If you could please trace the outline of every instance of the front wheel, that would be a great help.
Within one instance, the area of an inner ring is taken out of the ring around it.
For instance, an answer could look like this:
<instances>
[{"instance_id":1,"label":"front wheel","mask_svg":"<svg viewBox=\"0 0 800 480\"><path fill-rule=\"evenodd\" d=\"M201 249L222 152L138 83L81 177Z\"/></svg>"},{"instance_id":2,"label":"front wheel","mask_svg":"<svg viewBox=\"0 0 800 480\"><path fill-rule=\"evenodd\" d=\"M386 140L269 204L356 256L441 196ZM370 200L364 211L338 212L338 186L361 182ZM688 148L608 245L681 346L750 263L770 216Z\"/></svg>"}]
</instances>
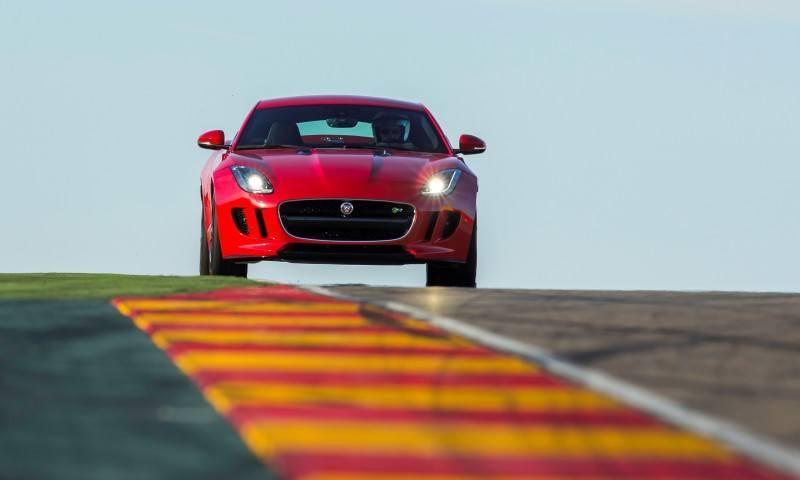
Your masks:
<instances>
[{"instance_id":1,"label":"front wheel","mask_svg":"<svg viewBox=\"0 0 800 480\"><path fill-rule=\"evenodd\" d=\"M476 288L477 256L477 221L474 225L466 263L461 264L445 262L428 262L426 269L427 279L426 286L464 287L471 288Z\"/></svg>"},{"instance_id":2,"label":"front wheel","mask_svg":"<svg viewBox=\"0 0 800 480\"><path fill-rule=\"evenodd\" d=\"M209 244L205 227L203 220L203 216L201 214L201 238L200 243L199 266L199 275L204 276L210 275Z\"/></svg>"},{"instance_id":3,"label":"front wheel","mask_svg":"<svg viewBox=\"0 0 800 480\"><path fill-rule=\"evenodd\" d=\"M201 242L200 265L200 275L230 276L246 278L248 271L248 264L239 264L229 261L224 260L222 256L218 232L218 224L215 210L212 199L212 211L210 241L207 241L206 230L201 223Z\"/></svg>"}]
</instances>

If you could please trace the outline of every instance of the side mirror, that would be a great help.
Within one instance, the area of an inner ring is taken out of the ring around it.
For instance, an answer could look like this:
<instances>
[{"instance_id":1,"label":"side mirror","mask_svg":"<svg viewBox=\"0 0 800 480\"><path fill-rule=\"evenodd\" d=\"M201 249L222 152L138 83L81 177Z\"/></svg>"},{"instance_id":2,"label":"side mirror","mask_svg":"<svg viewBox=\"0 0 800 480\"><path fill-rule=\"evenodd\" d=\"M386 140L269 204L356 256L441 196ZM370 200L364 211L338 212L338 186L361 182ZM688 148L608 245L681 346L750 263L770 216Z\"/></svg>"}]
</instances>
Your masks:
<instances>
[{"instance_id":1,"label":"side mirror","mask_svg":"<svg viewBox=\"0 0 800 480\"><path fill-rule=\"evenodd\" d=\"M477 154L483 153L486 149L486 145L485 142L476 136L464 134L459 137L459 149L454 150L454 153L466 155Z\"/></svg>"},{"instance_id":2,"label":"side mirror","mask_svg":"<svg viewBox=\"0 0 800 480\"><path fill-rule=\"evenodd\" d=\"M225 138L223 130L211 130L199 136L197 143L200 148L215 150L227 149L230 145L225 143Z\"/></svg>"}]
</instances>

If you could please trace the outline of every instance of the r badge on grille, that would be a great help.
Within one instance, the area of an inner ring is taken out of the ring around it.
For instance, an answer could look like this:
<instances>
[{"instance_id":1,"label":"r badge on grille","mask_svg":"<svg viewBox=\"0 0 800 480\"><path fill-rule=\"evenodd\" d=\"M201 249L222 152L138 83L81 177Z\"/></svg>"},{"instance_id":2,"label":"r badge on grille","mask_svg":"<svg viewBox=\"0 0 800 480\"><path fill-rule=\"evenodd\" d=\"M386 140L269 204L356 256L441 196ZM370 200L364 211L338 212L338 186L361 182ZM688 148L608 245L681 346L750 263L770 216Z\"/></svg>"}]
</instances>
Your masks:
<instances>
[{"instance_id":1,"label":"r badge on grille","mask_svg":"<svg viewBox=\"0 0 800 480\"><path fill-rule=\"evenodd\" d=\"M343 202L340 206L340 210L343 215L347 216L353 213L354 207L352 203L348 202Z\"/></svg>"}]
</instances>

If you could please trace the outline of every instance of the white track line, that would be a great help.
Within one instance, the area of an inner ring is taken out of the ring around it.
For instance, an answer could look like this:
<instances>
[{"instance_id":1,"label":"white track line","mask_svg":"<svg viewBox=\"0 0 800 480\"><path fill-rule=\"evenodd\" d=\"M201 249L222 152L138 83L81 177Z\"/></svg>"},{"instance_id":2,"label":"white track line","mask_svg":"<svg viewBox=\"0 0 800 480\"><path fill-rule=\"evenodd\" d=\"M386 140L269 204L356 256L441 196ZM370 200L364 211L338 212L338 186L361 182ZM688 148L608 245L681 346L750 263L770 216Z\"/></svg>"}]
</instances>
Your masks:
<instances>
[{"instance_id":1,"label":"white track line","mask_svg":"<svg viewBox=\"0 0 800 480\"><path fill-rule=\"evenodd\" d=\"M800 477L800 452L746 431L735 425L689 409L656 394L595 370L585 368L561 359L541 348L508 338L452 318L436 315L421 309L396 302L375 301L341 294L320 286L300 286L311 292L340 299L375 305L419 319L492 348L525 358L562 377L609 396L679 427L705 437L712 438L762 463L796 476Z\"/></svg>"}]
</instances>

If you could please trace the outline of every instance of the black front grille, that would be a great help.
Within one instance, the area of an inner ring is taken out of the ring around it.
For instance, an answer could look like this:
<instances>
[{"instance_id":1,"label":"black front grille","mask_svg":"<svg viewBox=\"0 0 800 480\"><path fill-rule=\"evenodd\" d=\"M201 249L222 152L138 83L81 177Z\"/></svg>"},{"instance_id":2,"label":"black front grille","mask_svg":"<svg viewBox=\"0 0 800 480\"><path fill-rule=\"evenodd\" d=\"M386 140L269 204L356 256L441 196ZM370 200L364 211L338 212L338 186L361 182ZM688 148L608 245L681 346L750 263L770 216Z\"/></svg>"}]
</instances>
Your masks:
<instances>
[{"instance_id":1,"label":"black front grille","mask_svg":"<svg viewBox=\"0 0 800 480\"><path fill-rule=\"evenodd\" d=\"M288 233L299 238L334 241L377 241L398 239L406 235L412 224L414 216L414 208L409 204L379 201L355 200L306 200L285 202L279 208L281 222ZM346 215L342 213L342 204L346 202L352 204L352 213Z\"/></svg>"},{"instance_id":2,"label":"black front grille","mask_svg":"<svg viewBox=\"0 0 800 480\"><path fill-rule=\"evenodd\" d=\"M426 241L430 241L433 235L434 229L435 229L438 218L439 212L435 212L431 215L427 231L426 232L425 239Z\"/></svg>"},{"instance_id":3,"label":"black front grille","mask_svg":"<svg viewBox=\"0 0 800 480\"><path fill-rule=\"evenodd\" d=\"M244 211L242 208L232 208L232 216L237 228L243 235L247 235L249 232L248 226Z\"/></svg>"},{"instance_id":4,"label":"black front grille","mask_svg":"<svg viewBox=\"0 0 800 480\"><path fill-rule=\"evenodd\" d=\"M289 244L278 253L278 259L289 262L308 263L343 264L392 265L398 265L412 263L421 263L399 245L344 245L322 244Z\"/></svg>"},{"instance_id":5,"label":"black front grille","mask_svg":"<svg viewBox=\"0 0 800 480\"><path fill-rule=\"evenodd\" d=\"M259 232L262 238L267 237L267 231L265 222L263 217L263 213L261 209L255 209L257 224L258 222Z\"/></svg>"},{"instance_id":6,"label":"black front grille","mask_svg":"<svg viewBox=\"0 0 800 480\"><path fill-rule=\"evenodd\" d=\"M449 211L445 213L445 220L442 231L442 239L446 239L450 237L455 232L460 220L460 213L456 211Z\"/></svg>"}]
</instances>

